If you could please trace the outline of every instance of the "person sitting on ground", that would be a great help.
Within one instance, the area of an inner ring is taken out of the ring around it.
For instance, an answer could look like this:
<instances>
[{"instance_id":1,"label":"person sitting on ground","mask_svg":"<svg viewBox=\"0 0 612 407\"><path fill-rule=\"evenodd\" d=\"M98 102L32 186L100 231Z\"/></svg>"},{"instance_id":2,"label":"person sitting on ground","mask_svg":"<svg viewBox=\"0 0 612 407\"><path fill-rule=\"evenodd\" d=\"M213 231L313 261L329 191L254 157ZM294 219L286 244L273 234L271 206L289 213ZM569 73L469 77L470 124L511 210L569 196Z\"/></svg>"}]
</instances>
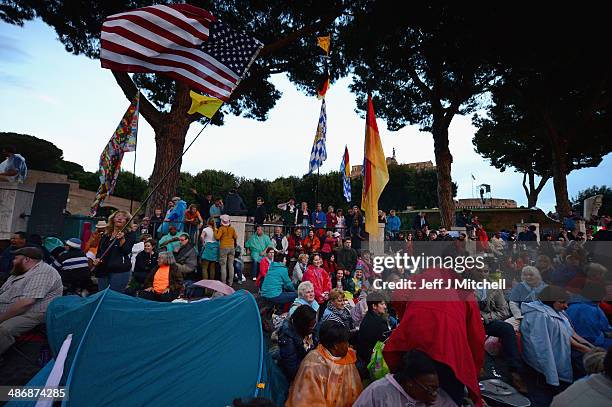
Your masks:
<instances>
[{"instance_id":1,"label":"person sitting on ground","mask_svg":"<svg viewBox=\"0 0 612 407\"><path fill-rule=\"evenodd\" d=\"M509 296L509 307L513 317L518 321L522 320L521 304L536 301L540 292L547 286L542 280L539 270L535 267L531 266L524 266L521 272L521 278L522 282L513 288ZM518 325L516 327L518 330Z\"/></svg>"},{"instance_id":2,"label":"person sitting on ground","mask_svg":"<svg viewBox=\"0 0 612 407\"><path fill-rule=\"evenodd\" d=\"M348 270L336 269L330 273L330 277L332 282L332 287L344 291L345 295L347 299L352 300L355 292L355 286L353 276Z\"/></svg>"},{"instance_id":3,"label":"person sitting on ground","mask_svg":"<svg viewBox=\"0 0 612 407\"><path fill-rule=\"evenodd\" d=\"M268 247L265 251L266 256L261 259L259 267L259 273L256 282L257 287L260 288L264 279L271 265L275 260L275 254L277 253L273 247Z\"/></svg>"},{"instance_id":4,"label":"person sitting on ground","mask_svg":"<svg viewBox=\"0 0 612 407\"><path fill-rule=\"evenodd\" d=\"M144 242L144 250L136 256L134 271L132 277L136 287L133 287L137 290L144 286L144 284L148 276L153 270L157 269L158 263L158 255L155 249L154 240L150 239Z\"/></svg>"},{"instance_id":5,"label":"person sitting on ground","mask_svg":"<svg viewBox=\"0 0 612 407\"><path fill-rule=\"evenodd\" d=\"M160 251L164 251L175 252L180 246L179 239L179 235L175 226L170 226L168 234L162 236L158 243Z\"/></svg>"},{"instance_id":6,"label":"person sitting on ground","mask_svg":"<svg viewBox=\"0 0 612 407\"><path fill-rule=\"evenodd\" d=\"M206 280L207 279L214 280L216 273L216 265L219 260L219 243L215 237L216 225L214 220L210 218L207 223L207 227L202 230L201 237L202 250L201 255L201 262L202 278Z\"/></svg>"},{"instance_id":7,"label":"person sitting on ground","mask_svg":"<svg viewBox=\"0 0 612 407\"><path fill-rule=\"evenodd\" d=\"M145 282L145 288L138 293L138 297L153 301L166 302L171 302L181 295L183 288L183 283L182 274L178 268L173 254L169 252L160 252L158 258L158 266L156 270L150 273Z\"/></svg>"},{"instance_id":8,"label":"person sitting on ground","mask_svg":"<svg viewBox=\"0 0 612 407\"><path fill-rule=\"evenodd\" d=\"M598 304L605 295L605 288L595 283L589 282L579 294L574 294L571 299L567 314L576 332L582 337L594 345L606 349L612 346L612 329L603 311L599 308Z\"/></svg>"},{"instance_id":9,"label":"person sitting on ground","mask_svg":"<svg viewBox=\"0 0 612 407\"><path fill-rule=\"evenodd\" d=\"M279 330L278 336L278 340L280 355L279 366L289 381L290 383L295 377L302 361L308 352L314 349L314 343L312 337L313 330L316 323L316 311L307 305L301 305L284 321Z\"/></svg>"},{"instance_id":10,"label":"person sitting on ground","mask_svg":"<svg viewBox=\"0 0 612 407\"><path fill-rule=\"evenodd\" d=\"M362 392L353 407L386 407L390 406L439 407L452 407L456 405L440 386L435 363L425 352L418 350L410 350L403 355L397 370L394 374L388 374L383 378L372 383Z\"/></svg>"},{"instance_id":11,"label":"person sitting on ground","mask_svg":"<svg viewBox=\"0 0 612 407\"><path fill-rule=\"evenodd\" d=\"M299 306L303 305L307 305L313 309L314 311L318 311L319 305L315 299L315 293L313 285L310 281L305 281L300 283L297 289L298 296L289 310L289 317Z\"/></svg>"},{"instance_id":12,"label":"person sitting on ground","mask_svg":"<svg viewBox=\"0 0 612 407\"><path fill-rule=\"evenodd\" d=\"M343 325L351 332L355 331L354 323L349 310L346 305L345 293L341 290L336 288L330 291L327 306L319 322L320 325L329 320L334 321Z\"/></svg>"},{"instance_id":13,"label":"person sitting on ground","mask_svg":"<svg viewBox=\"0 0 612 407\"><path fill-rule=\"evenodd\" d=\"M550 404L554 396L564 390L573 380L571 353L571 343L573 330L569 321L563 313L567 308L568 295L563 289L553 286L548 286L540 292L538 301L523 303L521 307L523 318L520 326L522 345L522 355L526 365L526 382L528 390L528 397L534 406L546 406Z\"/></svg>"},{"instance_id":14,"label":"person sitting on ground","mask_svg":"<svg viewBox=\"0 0 612 407\"><path fill-rule=\"evenodd\" d=\"M89 262L87 258L81 249L81 240L77 238L70 238L65 243L65 251L58 256L57 261L60 266L58 270L61 277L63 286L66 288L66 292L79 294L84 290L88 290L91 284L91 280Z\"/></svg>"},{"instance_id":15,"label":"person sitting on ground","mask_svg":"<svg viewBox=\"0 0 612 407\"><path fill-rule=\"evenodd\" d=\"M62 296L63 289L61 277L55 269L42 261L43 257L42 251L36 248L28 247L23 247L12 252L13 258L13 267L10 275L0 289L0 356L14 344L15 338L27 332L33 328L45 322L45 317L48 304L55 298Z\"/></svg>"},{"instance_id":16,"label":"person sitting on ground","mask_svg":"<svg viewBox=\"0 0 612 407\"><path fill-rule=\"evenodd\" d=\"M288 257L291 261L295 259L301 254L303 254L302 239L301 233L301 228L296 227L293 232L288 239Z\"/></svg>"},{"instance_id":17,"label":"person sitting on ground","mask_svg":"<svg viewBox=\"0 0 612 407\"><path fill-rule=\"evenodd\" d=\"M519 392L526 393L526 389L519 373L522 367L515 330L512 324L504 321L510 317L510 311L501 289L488 289L484 288L475 290L486 335L496 337L501 341L504 355L508 365L512 384ZM481 268L474 268L471 273L472 277L475 281L482 281L486 280L491 281L488 264Z\"/></svg>"},{"instance_id":18,"label":"person sitting on ground","mask_svg":"<svg viewBox=\"0 0 612 407\"><path fill-rule=\"evenodd\" d=\"M612 348L608 348L603 363L603 372L599 373L593 374L583 380L576 381L561 393L554 397L550 407L580 406L581 407L596 407L609 405L612 398Z\"/></svg>"},{"instance_id":19,"label":"person sitting on ground","mask_svg":"<svg viewBox=\"0 0 612 407\"><path fill-rule=\"evenodd\" d=\"M387 307L384 296L381 292L373 291L367 295L367 304L368 310L360 324L358 333L356 349L360 367L363 372L370 361L375 344L379 341L384 342L390 329L387 317Z\"/></svg>"},{"instance_id":20,"label":"person sitting on ground","mask_svg":"<svg viewBox=\"0 0 612 407\"><path fill-rule=\"evenodd\" d=\"M252 235L245 244L245 248L248 250L248 254L251 256L252 262L252 269L251 273L253 281L255 281L259 274L259 266L262 259L265 255L266 249L270 247L274 247L272 241L268 235L263 233L263 227L259 224L256 228L256 232Z\"/></svg>"},{"instance_id":21,"label":"person sitting on ground","mask_svg":"<svg viewBox=\"0 0 612 407\"><path fill-rule=\"evenodd\" d=\"M302 281L310 281L313 285L314 288L316 301L321 304L327 301L329 293L332 288L330 276L321 266L322 262L321 258L319 254L314 254L311 258L310 264L303 276Z\"/></svg>"},{"instance_id":22,"label":"person sitting on ground","mask_svg":"<svg viewBox=\"0 0 612 407\"><path fill-rule=\"evenodd\" d=\"M307 269L308 265L308 254L300 254L294 267L291 279L295 286L296 286L302 282L303 276Z\"/></svg>"},{"instance_id":23,"label":"person sitting on ground","mask_svg":"<svg viewBox=\"0 0 612 407\"><path fill-rule=\"evenodd\" d=\"M322 324L319 337L321 342L314 350L308 353L302 362L291 387L285 407L310 407L314 406L343 407L351 407L363 389L359 374L355 365L356 361L355 351L349 347L349 332L343 325L332 321L328 321Z\"/></svg>"},{"instance_id":24,"label":"person sitting on ground","mask_svg":"<svg viewBox=\"0 0 612 407\"><path fill-rule=\"evenodd\" d=\"M310 229L307 235L302 242L302 246L305 253L310 255L314 253L318 253L321 245L319 238L315 234L314 229Z\"/></svg>"},{"instance_id":25,"label":"person sitting on ground","mask_svg":"<svg viewBox=\"0 0 612 407\"><path fill-rule=\"evenodd\" d=\"M329 274L332 279L332 287L335 283L333 280L333 276L336 276L337 266L335 259L335 255L331 253L331 255L327 260L323 258L323 264L322 266L325 271Z\"/></svg>"},{"instance_id":26,"label":"person sitting on ground","mask_svg":"<svg viewBox=\"0 0 612 407\"><path fill-rule=\"evenodd\" d=\"M190 236L186 233L182 233L179 237L179 248L175 250L174 254L177 268L184 278L195 271L197 267L197 254L193 246L190 241Z\"/></svg>"},{"instance_id":27,"label":"person sitting on ground","mask_svg":"<svg viewBox=\"0 0 612 407\"><path fill-rule=\"evenodd\" d=\"M272 303L279 304L283 304L292 303L297 298L297 294L291 281L289 278L287 268L283 262L285 257L280 253L276 253L274 256L274 261L268 270L261 287L261 296Z\"/></svg>"},{"instance_id":28,"label":"person sitting on ground","mask_svg":"<svg viewBox=\"0 0 612 407\"><path fill-rule=\"evenodd\" d=\"M27 233L19 231L12 234L10 240L9 246L3 251L0 257L0 281L6 281L13 267L13 262L14 256L12 253L17 250L26 246L27 244Z\"/></svg>"}]
</instances>

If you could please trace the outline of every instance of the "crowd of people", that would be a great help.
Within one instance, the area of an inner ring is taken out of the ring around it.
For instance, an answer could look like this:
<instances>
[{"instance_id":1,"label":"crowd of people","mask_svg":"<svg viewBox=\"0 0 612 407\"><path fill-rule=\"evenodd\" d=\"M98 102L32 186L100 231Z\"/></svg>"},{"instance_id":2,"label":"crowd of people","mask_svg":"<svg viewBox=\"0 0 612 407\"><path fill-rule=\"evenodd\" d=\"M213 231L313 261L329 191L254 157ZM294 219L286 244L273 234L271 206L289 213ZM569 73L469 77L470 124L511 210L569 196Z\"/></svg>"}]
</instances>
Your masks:
<instances>
[{"instance_id":1,"label":"crowd of people","mask_svg":"<svg viewBox=\"0 0 612 407\"><path fill-rule=\"evenodd\" d=\"M566 405L564 399L581 406L610 394L612 388L610 347L612 343L612 284L607 246L595 245L610 240L610 217L601 216L602 229L594 233L576 233L563 227L559 235L537 234L536 227L487 233L477 217L465 212L458 214L457 224L466 229L452 234L444 228L431 229L424 213L417 215L407 231L396 213L380 213L379 220L385 227L388 250L410 254L439 254L453 257L482 255L486 266L460 272L443 267L409 270L396 266L374 273L373 255L360 244L368 238L363 228L364 216L356 206L346 212L329 207L325 213L320 202L312 213L305 202L298 207L293 199L276 207L282 212L272 234L265 233L263 223L269 219L260 197L253 218L253 231L241 249L229 214L245 213L244 203L234 190L229 196L233 210L224 209L222 200L206 196L196 207L175 196L165 212L157 208L155 216L136 223L129 212L119 210L97 224L88 239L72 238L51 247L39 237L16 232L0 259L0 355L14 344L15 338L43 322L46 307L53 298L66 294L83 295L108 288L147 300L169 302L184 296L190 281L216 279L230 286L244 284L251 277L260 306L270 311L263 314L266 334L276 362L291 384L286 406L313 406L461 405L468 400L479 406L483 401L478 380L488 375L483 369L485 354L508 369L504 379L531 400L533 406ZM504 280L506 289L438 289L423 293L374 289L376 279L394 283L405 279L425 282L470 278L475 281ZM244 256L250 256L250 267L245 267Z\"/></svg>"}]
</instances>

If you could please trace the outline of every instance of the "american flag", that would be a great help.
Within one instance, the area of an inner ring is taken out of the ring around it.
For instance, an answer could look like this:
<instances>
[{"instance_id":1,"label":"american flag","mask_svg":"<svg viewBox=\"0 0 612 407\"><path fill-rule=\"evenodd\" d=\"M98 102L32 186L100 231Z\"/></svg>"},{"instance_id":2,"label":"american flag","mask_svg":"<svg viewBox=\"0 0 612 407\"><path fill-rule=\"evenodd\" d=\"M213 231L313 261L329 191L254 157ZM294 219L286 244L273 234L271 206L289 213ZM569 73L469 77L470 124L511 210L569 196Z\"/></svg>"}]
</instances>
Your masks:
<instances>
[{"instance_id":1,"label":"american flag","mask_svg":"<svg viewBox=\"0 0 612 407\"><path fill-rule=\"evenodd\" d=\"M318 169L327 158L326 147L325 143L326 139L326 130L327 126L326 109L325 98L322 101L320 116L315 137L313 143L309 165L309 174Z\"/></svg>"},{"instance_id":2,"label":"american flag","mask_svg":"<svg viewBox=\"0 0 612 407\"><path fill-rule=\"evenodd\" d=\"M241 32L234 30L206 10L186 4L149 6L109 16L102 25L100 58L102 67L118 71L154 73L161 73L188 84L194 89L226 101L263 46L261 42Z\"/></svg>"}]
</instances>

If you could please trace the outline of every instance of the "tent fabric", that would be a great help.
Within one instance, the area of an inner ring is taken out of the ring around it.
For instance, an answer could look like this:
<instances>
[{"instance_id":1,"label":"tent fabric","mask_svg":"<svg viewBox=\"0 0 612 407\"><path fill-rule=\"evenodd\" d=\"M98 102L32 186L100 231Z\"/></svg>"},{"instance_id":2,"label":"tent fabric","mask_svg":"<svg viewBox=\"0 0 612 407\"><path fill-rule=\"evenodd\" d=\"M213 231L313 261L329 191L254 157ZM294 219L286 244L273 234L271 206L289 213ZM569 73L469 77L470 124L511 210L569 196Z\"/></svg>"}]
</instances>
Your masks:
<instances>
[{"instance_id":1,"label":"tent fabric","mask_svg":"<svg viewBox=\"0 0 612 407\"><path fill-rule=\"evenodd\" d=\"M262 332L258 308L252 295L244 290L209 301L193 303L159 303L131 297L108 290L86 298L75 296L60 297L50 304L47 313L47 335L52 350L55 356L67 335L72 334L73 338L61 383L69 387L69 400L62 405L71 406L131 406L140 405L163 406L167 405L182 406L204 405L212 407L231 405L234 398L267 397L282 405L286 396L288 385L282 374L268 356Z\"/></svg>"}]
</instances>

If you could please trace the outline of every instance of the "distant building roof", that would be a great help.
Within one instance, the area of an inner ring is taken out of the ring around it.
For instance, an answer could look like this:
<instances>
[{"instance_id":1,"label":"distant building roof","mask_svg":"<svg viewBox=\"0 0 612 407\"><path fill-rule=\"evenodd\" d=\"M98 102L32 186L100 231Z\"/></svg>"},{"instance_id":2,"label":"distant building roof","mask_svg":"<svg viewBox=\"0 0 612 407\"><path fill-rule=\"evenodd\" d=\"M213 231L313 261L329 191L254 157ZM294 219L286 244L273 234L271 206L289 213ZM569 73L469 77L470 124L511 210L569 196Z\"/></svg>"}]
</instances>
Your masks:
<instances>
[{"instance_id":1,"label":"distant building roof","mask_svg":"<svg viewBox=\"0 0 612 407\"><path fill-rule=\"evenodd\" d=\"M427 170L435 170L436 168L432 161L417 162L409 163L405 163L399 164L395 157L386 157L386 161L387 165L394 165L405 166L409 168L414 169L418 171ZM351 178L357 178L362 176L363 169L361 165L353 165L351 168Z\"/></svg>"}]
</instances>

